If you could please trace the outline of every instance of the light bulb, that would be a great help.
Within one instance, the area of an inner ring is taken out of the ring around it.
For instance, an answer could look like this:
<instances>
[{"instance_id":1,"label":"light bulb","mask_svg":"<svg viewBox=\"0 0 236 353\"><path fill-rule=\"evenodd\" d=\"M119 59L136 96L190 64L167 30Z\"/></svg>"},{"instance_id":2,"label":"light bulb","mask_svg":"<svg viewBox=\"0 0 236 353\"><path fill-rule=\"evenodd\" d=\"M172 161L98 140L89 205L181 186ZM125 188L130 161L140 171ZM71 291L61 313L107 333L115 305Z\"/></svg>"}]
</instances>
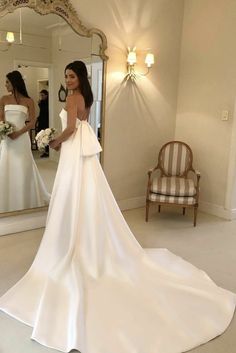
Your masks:
<instances>
[{"instance_id":1,"label":"light bulb","mask_svg":"<svg viewBox=\"0 0 236 353\"><path fill-rule=\"evenodd\" d=\"M136 52L134 51L130 51L128 54L127 61L129 64L130 65L134 65L136 62Z\"/></svg>"},{"instance_id":2,"label":"light bulb","mask_svg":"<svg viewBox=\"0 0 236 353\"><path fill-rule=\"evenodd\" d=\"M12 43L15 41L14 34L13 32L7 32L6 38L7 42Z\"/></svg>"},{"instance_id":3,"label":"light bulb","mask_svg":"<svg viewBox=\"0 0 236 353\"><path fill-rule=\"evenodd\" d=\"M154 55L152 53L148 53L146 56L145 61L145 63L149 69L154 63Z\"/></svg>"}]
</instances>

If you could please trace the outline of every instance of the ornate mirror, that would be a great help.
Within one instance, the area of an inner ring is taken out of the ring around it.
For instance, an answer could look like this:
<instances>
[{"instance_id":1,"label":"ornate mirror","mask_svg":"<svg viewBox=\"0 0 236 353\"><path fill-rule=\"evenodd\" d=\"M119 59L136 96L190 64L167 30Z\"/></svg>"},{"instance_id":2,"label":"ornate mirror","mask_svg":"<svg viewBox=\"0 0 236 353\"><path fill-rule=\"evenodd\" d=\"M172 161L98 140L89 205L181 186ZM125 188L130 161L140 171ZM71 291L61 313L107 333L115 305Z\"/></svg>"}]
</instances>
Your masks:
<instances>
[{"instance_id":1,"label":"ornate mirror","mask_svg":"<svg viewBox=\"0 0 236 353\"><path fill-rule=\"evenodd\" d=\"M81 60L86 64L94 97L94 102L91 108L89 120L104 150L105 104L105 82L107 57L105 53L107 46L106 38L103 32L95 28L88 29L81 23L75 10L68 0L0 0L0 55L1 59L0 72L0 96L8 94L5 86L6 74L14 70L20 71L25 82L30 97L34 100L36 111L36 116L40 117L41 92L46 91L48 95L49 126L55 128L59 133L61 128L58 116L65 103L66 93L64 82L64 69L67 64L75 60ZM44 156L37 148L35 137L40 122L36 122L36 128L30 130L30 138L31 148L34 160L48 192L51 192L59 157L58 153L52 150ZM25 202L21 204L16 203L19 185L15 188L16 195L14 200L0 204L0 217L8 215L35 211L47 208L47 201L36 206ZM101 163L103 163L103 151L100 157ZM17 175L12 175L11 178L15 178L17 184ZM2 184L5 184L1 172ZM30 198L30 191L26 198Z\"/></svg>"}]
</instances>

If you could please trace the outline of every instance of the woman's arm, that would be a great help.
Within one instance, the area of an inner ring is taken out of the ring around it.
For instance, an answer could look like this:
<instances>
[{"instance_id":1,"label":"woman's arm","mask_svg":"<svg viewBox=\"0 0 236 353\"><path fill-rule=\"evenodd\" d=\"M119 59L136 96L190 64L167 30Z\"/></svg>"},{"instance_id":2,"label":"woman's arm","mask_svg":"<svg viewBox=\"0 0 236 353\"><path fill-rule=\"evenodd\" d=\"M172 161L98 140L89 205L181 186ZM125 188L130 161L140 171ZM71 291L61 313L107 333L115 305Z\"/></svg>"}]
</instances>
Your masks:
<instances>
[{"instance_id":1,"label":"woman's arm","mask_svg":"<svg viewBox=\"0 0 236 353\"><path fill-rule=\"evenodd\" d=\"M4 102L4 98L2 97L1 96L0 103L0 121L4 121L5 120L4 115L4 104L5 106Z\"/></svg>"},{"instance_id":2,"label":"woman's arm","mask_svg":"<svg viewBox=\"0 0 236 353\"><path fill-rule=\"evenodd\" d=\"M66 103L67 117L67 126L60 135L49 144L51 148L58 149L61 143L68 139L73 133L75 131L76 127L76 120L78 116L78 111L83 111L84 107L84 100L82 96L74 95L72 95L67 97Z\"/></svg>"},{"instance_id":3,"label":"woman's arm","mask_svg":"<svg viewBox=\"0 0 236 353\"><path fill-rule=\"evenodd\" d=\"M31 99L29 99L28 104L28 110L29 122L21 129L16 131L11 134L8 135L10 138L14 140L14 139L18 138L18 137L31 129L33 129L35 126L36 119L35 114L35 110L34 101Z\"/></svg>"}]
</instances>

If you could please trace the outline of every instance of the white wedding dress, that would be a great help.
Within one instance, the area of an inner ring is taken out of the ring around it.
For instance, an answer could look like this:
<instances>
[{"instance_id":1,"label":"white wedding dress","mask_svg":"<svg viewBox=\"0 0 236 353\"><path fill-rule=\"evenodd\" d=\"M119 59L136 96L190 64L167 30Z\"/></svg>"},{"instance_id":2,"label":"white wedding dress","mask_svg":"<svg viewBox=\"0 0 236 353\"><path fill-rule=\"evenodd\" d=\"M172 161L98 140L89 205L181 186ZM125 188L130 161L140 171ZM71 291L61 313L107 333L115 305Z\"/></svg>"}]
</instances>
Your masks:
<instances>
[{"instance_id":1,"label":"white wedding dress","mask_svg":"<svg viewBox=\"0 0 236 353\"><path fill-rule=\"evenodd\" d=\"M104 175L96 154L102 150L88 122L77 120L77 131L62 145L60 159L49 209L45 233L36 257L30 269L23 278L0 299L0 308L15 318L33 327L32 338L44 345L65 352L76 349L83 353L180 353L206 342L219 335L227 328L233 316L236 299L235 294L219 287L202 271L165 249L142 249L127 225L117 205ZM67 120L67 114L65 110L60 113L64 127Z\"/></svg>"},{"instance_id":2,"label":"white wedding dress","mask_svg":"<svg viewBox=\"0 0 236 353\"><path fill-rule=\"evenodd\" d=\"M48 204L50 196L45 187L33 158L28 131L16 139L14 141L7 136L0 144L0 209L0 213L44 206ZM14 124L17 130L21 129L25 124L28 114L28 108L22 105L8 104L4 107L5 113L5 120Z\"/></svg>"}]
</instances>

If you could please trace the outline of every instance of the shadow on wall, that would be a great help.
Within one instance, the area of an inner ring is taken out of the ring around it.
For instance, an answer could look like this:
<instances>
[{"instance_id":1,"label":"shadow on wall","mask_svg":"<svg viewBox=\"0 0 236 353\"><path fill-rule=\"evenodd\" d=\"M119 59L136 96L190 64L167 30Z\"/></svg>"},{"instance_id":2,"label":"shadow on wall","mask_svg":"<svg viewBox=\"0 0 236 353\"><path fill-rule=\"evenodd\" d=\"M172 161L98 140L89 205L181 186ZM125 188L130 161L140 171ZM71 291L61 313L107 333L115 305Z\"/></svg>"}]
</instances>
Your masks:
<instances>
[{"instance_id":1,"label":"shadow on wall","mask_svg":"<svg viewBox=\"0 0 236 353\"><path fill-rule=\"evenodd\" d=\"M127 45L124 40L124 39L133 41L134 43L138 43L140 39L144 37L148 31L151 29L158 19L157 13L161 19L164 11L165 13L167 5L166 0L159 0L158 2L155 0L145 0L147 1L139 0L125 2L125 6L121 7L120 0L108 0L107 3L108 9L107 13L111 14L111 18L113 23L117 29L117 33L122 33L122 38L112 38L112 43L119 41L119 45L122 42L125 48ZM128 45L134 44L133 43L129 43Z\"/></svg>"},{"instance_id":2,"label":"shadow on wall","mask_svg":"<svg viewBox=\"0 0 236 353\"><path fill-rule=\"evenodd\" d=\"M108 75L108 80L113 87L109 87L107 98L107 111L113 110L114 106L119 106L119 103L124 105L122 106L121 111L129 113L128 120L134 118L137 125L139 123L144 124L147 129L163 129L163 118L167 114L173 115L171 107L165 99L160 93L155 85L148 78L152 76L146 77L146 76L138 78L134 81L128 80L125 72L114 72L109 74ZM156 108L158 103L158 110Z\"/></svg>"}]
</instances>

